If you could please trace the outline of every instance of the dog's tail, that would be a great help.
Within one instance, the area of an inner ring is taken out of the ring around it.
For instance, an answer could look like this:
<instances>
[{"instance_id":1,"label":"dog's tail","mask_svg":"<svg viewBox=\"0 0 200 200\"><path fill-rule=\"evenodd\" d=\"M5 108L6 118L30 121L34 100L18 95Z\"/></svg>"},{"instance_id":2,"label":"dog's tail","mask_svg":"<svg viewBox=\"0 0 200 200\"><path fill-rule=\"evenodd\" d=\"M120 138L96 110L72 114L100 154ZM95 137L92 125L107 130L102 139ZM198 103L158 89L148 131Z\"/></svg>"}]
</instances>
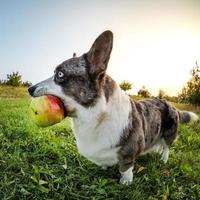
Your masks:
<instances>
[{"instance_id":1,"label":"dog's tail","mask_svg":"<svg viewBox=\"0 0 200 200\"><path fill-rule=\"evenodd\" d=\"M199 119L198 115L192 112L186 111L179 111L179 122L182 123L188 123L192 121L197 121Z\"/></svg>"}]
</instances>

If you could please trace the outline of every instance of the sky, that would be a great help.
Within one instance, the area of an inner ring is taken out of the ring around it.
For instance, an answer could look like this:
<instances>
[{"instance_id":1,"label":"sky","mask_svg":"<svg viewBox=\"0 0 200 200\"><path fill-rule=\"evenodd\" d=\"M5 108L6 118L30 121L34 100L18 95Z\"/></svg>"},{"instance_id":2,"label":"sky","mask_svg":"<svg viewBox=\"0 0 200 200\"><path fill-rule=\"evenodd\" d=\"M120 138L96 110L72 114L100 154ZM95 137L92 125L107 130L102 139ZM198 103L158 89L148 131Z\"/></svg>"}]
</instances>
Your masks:
<instances>
[{"instance_id":1,"label":"sky","mask_svg":"<svg viewBox=\"0 0 200 200\"><path fill-rule=\"evenodd\" d=\"M157 95L159 89L163 89L167 95L176 95L181 92L181 87L190 79L190 71L195 65L196 60L200 64L200 0L169 0L165 1L159 0L103 0L99 1L83 0L0 0L0 79L6 79L6 75L18 70L22 76L24 81L30 81L34 84L53 75L54 68L63 61L72 57L73 51L79 56L87 52L98 35L107 30L111 30L114 34L114 44L113 49L108 67L108 74L119 83L125 80L130 81L133 85L133 89L131 92L136 94L139 89L144 85L153 95Z\"/></svg>"}]
</instances>

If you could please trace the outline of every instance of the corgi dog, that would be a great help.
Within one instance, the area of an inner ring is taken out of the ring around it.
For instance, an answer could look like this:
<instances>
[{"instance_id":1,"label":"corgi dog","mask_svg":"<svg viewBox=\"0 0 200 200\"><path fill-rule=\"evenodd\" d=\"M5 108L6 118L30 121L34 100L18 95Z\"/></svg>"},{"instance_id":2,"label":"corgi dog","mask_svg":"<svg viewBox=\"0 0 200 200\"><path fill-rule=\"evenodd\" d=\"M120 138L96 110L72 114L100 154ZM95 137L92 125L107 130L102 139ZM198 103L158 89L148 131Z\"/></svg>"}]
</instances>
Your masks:
<instances>
[{"instance_id":1,"label":"corgi dog","mask_svg":"<svg viewBox=\"0 0 200 200\"><path fill-rule=\"evenodd\" d=\"M177 136L177 128L180 123L185 123L199 119L195 113L185 111L181 112L177 110L165 101L157 99L148 99L137 101L132 99L122 91L118 84L106 73L107 68L113 45L113 33L107 30L96 39L88 52L79 57L74 54L73 57L58 65L55 70L53 76L29 88L28 90L31 96L36 97L43 95L53 95L59 98L63 102L67 115L72 118L72 127L78 149L81 154L88 159L98 165L104 168L118 164L121 175L120 183L124 184L128 184L132 182L133 176L133 169L135 160L140 156L148 152L154 151L162 153L162 159L166 164L169 154L169 149Z\"/></svg>"}]
</instances>

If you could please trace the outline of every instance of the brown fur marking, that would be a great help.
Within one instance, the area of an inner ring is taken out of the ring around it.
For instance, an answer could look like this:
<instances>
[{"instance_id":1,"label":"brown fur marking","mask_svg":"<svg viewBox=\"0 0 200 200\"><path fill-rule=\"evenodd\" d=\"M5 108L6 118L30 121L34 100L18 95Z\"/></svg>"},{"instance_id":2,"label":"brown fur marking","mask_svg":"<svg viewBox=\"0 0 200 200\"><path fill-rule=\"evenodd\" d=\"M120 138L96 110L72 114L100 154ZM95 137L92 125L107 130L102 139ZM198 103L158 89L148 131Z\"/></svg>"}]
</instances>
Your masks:
<instances>
[{"instance_id":1,"label":"brown fur marking","mask_svg":"<svg viewBox=\"0 0 200 200\"><path fill-rule=\"evenodd\" d=\"M106 112L102 112L98 117L96 127L94 128L98 128L101 124L102 122L106 120L107 116L107 113Z\"/></svg>"}]
</instances>

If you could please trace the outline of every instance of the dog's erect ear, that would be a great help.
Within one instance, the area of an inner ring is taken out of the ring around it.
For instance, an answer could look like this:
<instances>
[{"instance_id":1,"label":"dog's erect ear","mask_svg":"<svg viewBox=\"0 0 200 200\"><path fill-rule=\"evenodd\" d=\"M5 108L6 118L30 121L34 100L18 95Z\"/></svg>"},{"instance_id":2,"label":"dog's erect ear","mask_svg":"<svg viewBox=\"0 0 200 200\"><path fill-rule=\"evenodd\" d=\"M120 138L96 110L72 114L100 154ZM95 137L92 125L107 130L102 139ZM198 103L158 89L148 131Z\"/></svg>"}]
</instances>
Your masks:
<instances>
[{"instance_id":1,"label":"dog's erect ear","mask_svg":"<svg viewBox=\"0 0 200 200\"><path fill-rule=\"evenodd\" d=\"M93 75L97 76L100 74L105 73L112 49L113 43L113 33L110 31L105 31L96 39L88 53L86 54L88 62L89 62L90 66L89 72Z\"/></svg>"}]
</instances>

